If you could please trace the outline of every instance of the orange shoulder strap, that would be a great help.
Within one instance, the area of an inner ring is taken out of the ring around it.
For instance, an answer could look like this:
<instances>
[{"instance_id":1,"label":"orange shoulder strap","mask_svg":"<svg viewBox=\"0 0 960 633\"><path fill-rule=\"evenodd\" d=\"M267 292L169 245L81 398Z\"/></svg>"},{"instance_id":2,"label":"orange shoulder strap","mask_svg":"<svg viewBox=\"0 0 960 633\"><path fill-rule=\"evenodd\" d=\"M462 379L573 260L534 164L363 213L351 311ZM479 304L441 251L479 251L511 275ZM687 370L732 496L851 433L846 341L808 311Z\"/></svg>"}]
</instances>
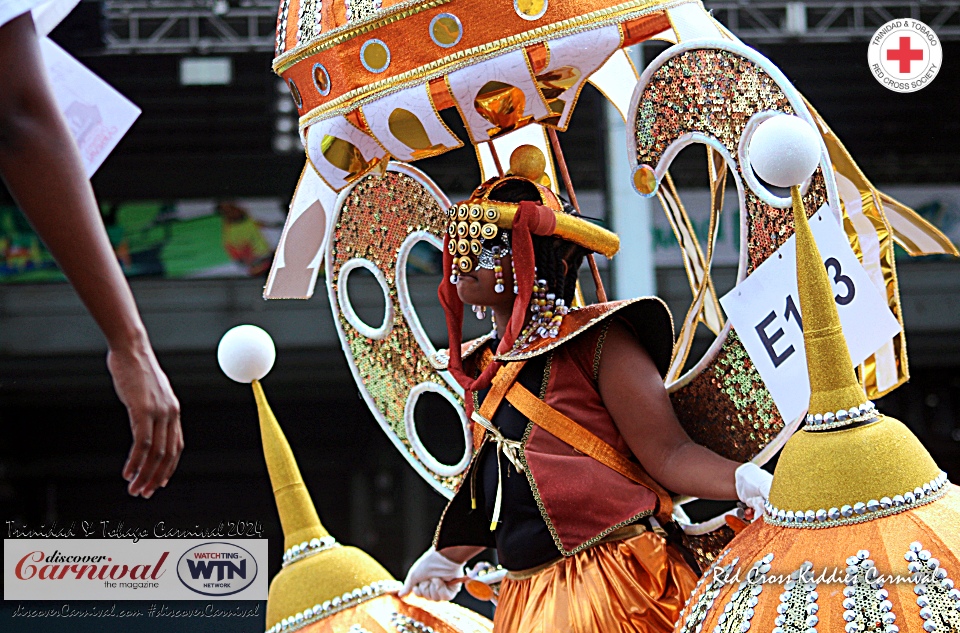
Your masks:
<instances>
[{"instance_id":1,"label":"orange shoulder strap","mask_svg":"<svg viewBox=\"0 0 960 633\"><path fill-rule=\"evenodd\" d=\"M478 412L484 419L491 420L504 397L523 414L536 424L573 448L633 481L640 484L654 492L658 499L657 520L664 525L672 521L673 502L668 492L647 474L640 465L632 461L584 427L538 398L516 381L526 361L506 363L494 376L491 387ZM478 448L483 441L485 430L481 425L475 423L473 429L474 449ZM485 350L480 360L481 368L492 361L492 352Z\"/></svg>"},{"instance_id":2,"label":"orange shoulder strap","mask_svg":"<svg viewBox=\"0 0 960 633\"><path fill-rule=\"evenodd\" d=\"M516 384L516 380L526 361L507 363L499 368L492 380L491 386L480 408L477 413L487 420L491 420L510 387ZM482 425L473 422L473 442L474 450L478 449L484 440L485 430ZM478 361L481 371L493 360L493 354L486 348ZM465 393L463 397L472 397L472 393Z\"/></svg>"},{"instance_id":3,"label":"orange shoulder strap","mask_svg":"<svg viewBox=\"0 0 960 633\"><path fill-rule=\"evenodd\" d=\"M673 502L668 492L646 473L640 465L632 461L584 427L538 398L520 384L514 383L506 395L506 399L522 413L543 429L572 447L631 480L653 491L658 497L658 511L656 517L663 525L672 521Z\"/></svg>"}]
</instances>

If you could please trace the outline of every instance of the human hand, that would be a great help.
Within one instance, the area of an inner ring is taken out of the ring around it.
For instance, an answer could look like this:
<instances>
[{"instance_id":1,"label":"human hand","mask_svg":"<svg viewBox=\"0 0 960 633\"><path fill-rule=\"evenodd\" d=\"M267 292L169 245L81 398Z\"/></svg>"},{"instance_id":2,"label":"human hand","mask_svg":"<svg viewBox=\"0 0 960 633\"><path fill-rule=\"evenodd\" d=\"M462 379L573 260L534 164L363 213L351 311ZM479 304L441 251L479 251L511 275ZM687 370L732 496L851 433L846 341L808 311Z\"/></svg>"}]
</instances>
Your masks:
<instances>
[{"instance_id":1,"label":"human hand","mask_svg":"<svg viewBox=\"0 0 960 633\"><path fill-rule=\"evenodd\" d=\"M769 497L773 476L752 462L742 464L735 470L736 487L738 498L753 511L754 516L759 517L764 513L764 505Z\"/></svg>"},{"instance_id":2,"label":"human hand","mask_svg":"<svg viewBox=\"0 0 960 633\"><path fill-rule=\"evenodd\" d=\"M413 592L417 596L436 601L448 601L453 599L459 591L462 582L447 583L465 577L463 564L452 561L430 547L411 567L399 593L401 597Z\"/></svg>"},{"instance_id":3,"label":"human hand","mask_svg":"<svg viewBox=\"0 0 960 633\"><path fill-rule=\"evenodd\" d=\"M129 345L111 347L107 357L107 363L117 395L128 411L133 439L133 444L122 472L123 478L129 482L128 489L129 494L149 499L157 489L166 485L178 464L184 445L180 419L180 406L167 377L161 368L149 343L145 340Z\"/></svg>"}]
</instances>

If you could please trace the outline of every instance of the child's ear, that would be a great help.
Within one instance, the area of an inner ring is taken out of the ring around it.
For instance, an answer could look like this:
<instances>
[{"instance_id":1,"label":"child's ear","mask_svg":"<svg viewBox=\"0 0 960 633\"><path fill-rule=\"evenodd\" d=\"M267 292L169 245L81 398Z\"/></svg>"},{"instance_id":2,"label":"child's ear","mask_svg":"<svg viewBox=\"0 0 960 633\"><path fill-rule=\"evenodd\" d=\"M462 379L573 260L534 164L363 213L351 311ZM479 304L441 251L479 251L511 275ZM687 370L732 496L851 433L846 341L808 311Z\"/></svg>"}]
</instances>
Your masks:
<instances>
[{"instance_id":1,"label":"child's ear","mask_svg":"<svg viewBox=\"0 0 960 633\"><path fill-rule=\"evenodd\" d=\"M562 260L563 271L563 275L565 278L568 272L568 263L564 260Z\"/></svg>"}]
</instances>

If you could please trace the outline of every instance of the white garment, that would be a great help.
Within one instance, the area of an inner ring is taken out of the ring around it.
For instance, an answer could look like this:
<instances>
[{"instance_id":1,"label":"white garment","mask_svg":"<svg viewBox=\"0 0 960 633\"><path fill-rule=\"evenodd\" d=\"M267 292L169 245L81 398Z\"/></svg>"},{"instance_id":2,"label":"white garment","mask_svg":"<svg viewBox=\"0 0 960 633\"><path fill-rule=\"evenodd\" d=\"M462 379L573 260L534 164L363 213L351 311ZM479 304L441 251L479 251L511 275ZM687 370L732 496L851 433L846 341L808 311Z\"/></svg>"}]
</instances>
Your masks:
<instances>
[{"instance_id":1,"label":"white garment","mask_svg":"<svg viewBox=\"0 0 960 633\"><path fill-rule=\"evenodd\" d=\"M46 36L68 14L74 9L80 0L0 0L0 27L6 23L28 11L32 11L36 29L39 36Z\"/></svg>"}]
</instances>

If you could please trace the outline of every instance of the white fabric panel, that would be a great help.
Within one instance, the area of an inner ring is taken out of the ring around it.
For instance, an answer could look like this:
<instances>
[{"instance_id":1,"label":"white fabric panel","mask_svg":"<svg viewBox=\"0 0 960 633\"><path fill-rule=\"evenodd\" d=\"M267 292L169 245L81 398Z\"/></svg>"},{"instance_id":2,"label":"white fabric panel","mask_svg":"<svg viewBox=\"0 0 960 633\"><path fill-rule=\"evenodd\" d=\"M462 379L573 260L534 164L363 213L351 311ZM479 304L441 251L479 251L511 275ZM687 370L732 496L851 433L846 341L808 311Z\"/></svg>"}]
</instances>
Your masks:
<instances>
[{"instance_id":1,"label":"white fabric panel","mask_svg":"<svg viewBox=\"0 0 960 633\"><path fill-rule=\"evenodd\" d=\"M0 0L0 27L22 14L31 11L37 34L40 37L47 36L77 5L80 0L51 0L47 1L41 0Z\"/></svg>"},{"instance_id":2,"label":"white fabric panel","mask_svg":"<svg viewBox=\"0 0 960 633\"><path fill-rule=\"evenodd\" d=\"M264 291L264 298L270 299L281 298L308 298L312 296L334 218L333 214L336 207L337 193L320 178L312 167L308 163L303 171L292 201ZM304 223L297 224L297 220L307 211L316 212L316 203L325 217L323 236L319 239L314 235L299 236L298 231L309 230ZM286 270L288 263L286 255L288 251L298 262L309 261L305 270ZM307 243L312 253L292 253L289 249L302 249ZM289 290L292 284L297 286L302 290L292 294ZM307 284L302 283L307 275L309 280ZM294 282L287 282L286 277Z\"/></svg>"},{"instance_id":3,"label":"white fabric panel","mask_svg":"<svg viewBox=\"0 0 960 633\"><path fill-rule=\"evenodd\" d=\"M723 35L712 18L699 3L686 3L666 10L679 42L686 42L694 39L709 38L723 38Z\"/></svg>"},{"instance_id":4,"label":"white fabric panel","mask_svg":"<svg viewBox=\"0 0 960 633\"><path fill-rule=\"evenodd\" d=\"M619 112L622 118L626 121L633 92L638 80L638 76L635 68L628 58L626 51L621 49L614 52L604 64L589 77L589 82L593 84L610 102Z\"/></svg>"},{"instance_id":5,"label":"white fabric panel","mask_svg":"<svg viewBox=\"0 0 960 633\"><path fill-rule=\"evenodd\" d=\"M366 123L377 140L395 157L406 162L415 160L414 149L395 137L390 128L389 121L390 116L398 107L416 115L432 145L441 145L449 149L454 149L462 145L458 138L449 131L439 116L430 98L428 85L424 84L408 88L361 107Z\"/></svg>"},{"instance_id":6,"label":"white fabric panel","mask_svg":"<svg viewBox=\"0 0 960 633\"><path fill-rule=\"evenodd\" d=\"M664 41L675 44L678 43L677 36L673 29L668 29L661 32L650 37L651 40L655 40Z\"/></svg>"},{"instance_id":7,"label":"white fabric panel","mask_svg":"<svg viewBox=\"0 0 960 633\"><path fill-rule=\"evenodd\" d=\"M78 5L80 0L51 0L40 5L33 9L32 14L36 30L39 36L46 36Z\"/></svg>"},{"instance_id":8,"label":"white fabric panel","mask_svg":"<svg viewBox=\"0 0 960 633\"><path fill-rule=\"evenodd\" d=\"M901 236L917 247L919 251L910 255L927 254L956 254L948 248L944 242L949 243L948 239L937 229L916 213L904 214L895 204L883 204L884 213L894 232L897 236Z\"/></svg>"},{"instance_id":9,"label":"white fabric panel","mask_svg":"<svg viewBox=\"0 0 960 633\"><path fill-rule=\"evenodd\" d=\"M566 104L556 127L566 129L578 94L587 78L601 67L620 46L620 34L617 26L608 26L571 35L546 43L549 53L549 61L547 67L539 75L543 75L564 66L576 67L582 75L578 81L559 96Z\"/></svg>"},{"instance_id":10,"label":"white fabric panel","mask_svg":"<svg viewBox=\"0 0 960 633\"><path fill-rule=\"evenodd\" d=\"M838 190L845 209L857 234L863 258L861 262L871 282L883 296L886 296L886 288L880 258L880 248L879 237L871 222L863 213L861 193L853 183L840 173L836 173ZM889 341L874 354L876 365L876 380L878 390L884 391L894 386L898 381L895 352L891 341Z\"/></svg>"},{"instance_id":11,"label":"white fabric panel","mask_svg":"<svg viewBox=\"0 0 960 633\"><path fill-rule=\"evenodd\" d=\"M488 141L490 137L488 131L496 127L477 112L475 105L475 99L481 88L490 81L499 81L519 88L525 96L524 116L532 116L538 120L548 115L548 110L541 98L528 64L526 53L521 50L505 54L470 66L454 72L447 76L449 86L473 141L477 143Z\"/></svg>"},{"instance_id":12,"label":"white fabric panel","mask_svg":"<svg viewBox=\"0 0 960 633\"><path fill-rule=\"evenodd\" d=\"M15 18L43 4L43 0L0 0L0 27Z\"/></svg>"},{"instance_id":13,"label":"white fabric panel","mask_svg":"<svg viewBox=\"0 0 960 633\"><path fill-rule=\"evenodd\" d=\"M339 191L349 184L348 178L351 174L329 162L323 154L321 144L326 136L338 138L348 142L358 149L364 160L370 161L376 158L386 160L387 152L371 137L354 126L343 117L339 116L316 122L307 129L307 156L321 178L335 191Z\"/></svg>"}]
</instances>

